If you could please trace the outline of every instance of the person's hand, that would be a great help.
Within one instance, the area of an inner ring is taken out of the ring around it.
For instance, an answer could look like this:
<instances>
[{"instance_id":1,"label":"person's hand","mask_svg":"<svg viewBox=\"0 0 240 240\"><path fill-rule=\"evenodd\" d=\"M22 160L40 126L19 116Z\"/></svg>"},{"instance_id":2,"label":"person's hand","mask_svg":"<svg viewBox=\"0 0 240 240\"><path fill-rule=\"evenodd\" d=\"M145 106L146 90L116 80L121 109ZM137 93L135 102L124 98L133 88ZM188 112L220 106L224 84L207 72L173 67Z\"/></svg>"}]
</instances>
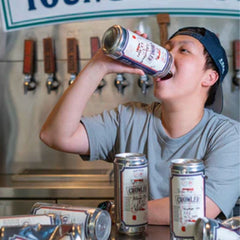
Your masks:
<instances>
[{"instance_id":1,"label":"person's hand","mask_svg":"<svg viewBox=\"0 0 240 240\"><path fill-rule=\"evenodd\" d=\"M141 32L137 30L133 32L135 33L142 37L147 39L148 37L146 33L141 33Z\"/></svg>"},{"instance_id":2,"label":"person's hand","mask_svg":"<svg viewBox=\"0 0 240 240\"><path fill-rule=\"evenodd\" d=\"M144 75L144 73L141 69L132 67L132 66L127 65L120 62L111 58L103 53L102 49L100 48L93 57L90 61L90 64L99 64L101 68L104 72L104 74L115 73L126 73L135 74Z\"/></svg>"}]
</instances>

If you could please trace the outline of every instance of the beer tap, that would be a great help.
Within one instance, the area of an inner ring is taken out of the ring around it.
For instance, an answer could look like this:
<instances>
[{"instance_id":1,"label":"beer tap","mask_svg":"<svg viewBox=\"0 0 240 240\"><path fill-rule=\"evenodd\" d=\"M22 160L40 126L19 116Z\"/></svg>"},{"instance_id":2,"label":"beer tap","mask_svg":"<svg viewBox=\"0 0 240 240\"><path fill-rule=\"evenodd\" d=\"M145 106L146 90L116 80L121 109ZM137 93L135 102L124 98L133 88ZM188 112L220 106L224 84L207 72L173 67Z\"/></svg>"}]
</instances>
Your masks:
<instances>
[{"instance_id":1,"label":"beer tap","mask_svg":"<svg viewBox=\"0 0 240 240\"><path fill-rule=\"evenodd\" d=\"M144 74L143 76L142 74L138 80L138 84L141 89L142 92L145 96L147 92L147 89L153 85L148 76L149 75Z\"/></svg>"},{"instance_id":2,"label":"beer tap","mask_svg":"<svg viewBox=\"0 0 240 240\"><path fill-rule=\"evenodd\" d=\"M91 56L93 57L97 51L100 47L100 42L99 37L92 37L90 38L91 46ZM106 84L106 81L103 79L102 79L97 88L96 91L100 91L98 92L101 93L102 89Z\"/></svg>"},{"instance_id":3,"label":"beer tap","mask_svg":"<svg viewBox=\"0 0 240 240\"><path fill-rule=\"evenodd\" d=\"M34 67L34 60L35 56L34 52L35 48L34 41L32 40L25 40L24 43L24 56L23 73L25 74L24 81L24 94L27 94L28 91L31 91L35 89L37 84L33 77Z\"/></svg>"},{"instance_id":4,"label":"beer tap","mask_svg":"<svg viewBox=\"0 0 240 240\"><path fill-rule=\"evenodd\" d=\"M74 81L78 72L78 49L77 40L74 38L68 38L67 41L67 63L68 73L70 73L70 79L68 83L69 83L70 86Z\"/></svg>"},{"instance_id":5,"label":"beer tap","mask_svg":"<svg viewBox=\"0 0 240 240\"><path fill-rule=\"evenodd\" d=\"M128 86L129 84L129 83L126 79L123 74L118 73L114 83L115 83L115 85L117 88L119 93L124 94L124 88Z\"/></svg>"},{"instance_id":6,"label":"beer tap","mask_svg":"<svg viewBox=\"0 0 240 240\"><path fill-rule=\"evenodd\" d=\"M53 45L53 40L50 38L45 38L44 40L43 38L44 56L44 69L46 74L48 74L47 82L46 83L48 94L50 94L52 90L57 90L58 86L59 88L59 83L57 79L55 77L56 66L55 65L55 57Z\"/></svg>"}]
</instances>

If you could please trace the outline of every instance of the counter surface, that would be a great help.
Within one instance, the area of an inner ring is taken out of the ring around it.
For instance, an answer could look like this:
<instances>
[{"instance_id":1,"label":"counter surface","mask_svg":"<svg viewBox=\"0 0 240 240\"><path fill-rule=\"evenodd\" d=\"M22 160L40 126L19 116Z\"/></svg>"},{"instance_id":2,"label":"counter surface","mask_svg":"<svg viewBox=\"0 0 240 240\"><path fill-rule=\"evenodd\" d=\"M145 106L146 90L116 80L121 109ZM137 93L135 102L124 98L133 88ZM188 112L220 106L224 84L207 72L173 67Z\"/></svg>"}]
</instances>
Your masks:
<instances>
[{"instance_id":1,"label":"counter surface","mask_svg":"<svg viewBox=\"0 0 240 240\"><path fill-rule=\"evenodd\" d=\"M114 240L170 240L170 230L169 226L162 226L148 225L147 232L140 235L129 236L124 234L121 234L117 232L115 226L112 227L111 238L109 239Z\"/></svg>"}]
</instances>

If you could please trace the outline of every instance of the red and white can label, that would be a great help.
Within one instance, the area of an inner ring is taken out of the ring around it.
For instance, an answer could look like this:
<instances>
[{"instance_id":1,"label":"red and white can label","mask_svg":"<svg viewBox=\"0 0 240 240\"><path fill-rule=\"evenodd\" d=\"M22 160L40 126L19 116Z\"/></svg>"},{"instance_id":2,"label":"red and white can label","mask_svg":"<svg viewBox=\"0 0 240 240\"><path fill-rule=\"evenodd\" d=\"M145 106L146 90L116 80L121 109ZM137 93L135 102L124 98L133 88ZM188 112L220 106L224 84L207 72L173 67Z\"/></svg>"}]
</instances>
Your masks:
<instances>
[{"instance_id":1,"label":"red and white can label","mask_svg":"<svg viewBox=\"0 0 240 240\"><path fill-rule=\"evenodd\" d=\"M126 40L125 47L123 50L123 55L117 60L119 60L125 63L135 65L133 66L138 66L144 69L146 73L153 74L160 73L164 71L168 63L169 59L169 55L168 51L164 48L150 41L147 41L138 35L130 31L128 31L128 39Z\"/></svg>"},{"instance_id":2,"label":"red and white can label","mask_svg":"<svg viewBox=\"0 0 240 240\"><path fill-rule=\"evenodd\" d=\"M145 225L147 222L147 213L148 191L148 171L146 166L142 166L144 167L130 168L125 167L121 173L121 182L122 180L121 189L122 196L121 203L122 201L121 212L121 219L125 225L132 226L136 226Z\"/></svg>"},{"instance_id":3,"label":"red and white can label","mask_svg":"<svg viewBox=\"0 0 240 240\"><path fill-rule=\"evenodd\" d=\"M71 208L72 209L61 208L57 208L45 206L40 206L42 207L37 208L34 210L34 214L45 214L52 213L61 216L63 224L72 224L72 223L76 224L80 224L84 225L86 221L86 219L88 215L87 210L84 209L84 208L80 210L81 209L77 209Z\"/></svg>"},{"instance_id":4,"label":"red and white can label","mask_svg":"<svg viewBox=\"0 0 240 240\"><path fill-rule=\"evenodd\" d=\"M204 177L202 173L198 174L186 175L173 175L171 179L171 195L172 229L175 237L184 237L193 238L194 232L194 224L199 217L204 217L205 212Z\"/></svg>"}]
</instances>

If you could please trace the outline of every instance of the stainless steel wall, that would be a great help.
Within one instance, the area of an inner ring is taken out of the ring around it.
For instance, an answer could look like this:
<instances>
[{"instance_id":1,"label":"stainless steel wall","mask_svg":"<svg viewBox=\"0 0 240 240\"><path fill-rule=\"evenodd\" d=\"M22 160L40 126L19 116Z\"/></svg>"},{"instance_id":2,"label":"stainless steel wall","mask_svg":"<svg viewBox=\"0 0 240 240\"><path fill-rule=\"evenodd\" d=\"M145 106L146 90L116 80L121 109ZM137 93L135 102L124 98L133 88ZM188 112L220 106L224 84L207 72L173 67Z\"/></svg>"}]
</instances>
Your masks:
<instances>
[{"instance_id":1,"label":"stainless steel wall","mask_svg":"<svg viewBox=\"0 0 240 240\"><path fill-rule=\"evenodd\" d=\"M80 66L82 69L91 56L90 43L90 37L97 36L101 38L104 31L113 24L120 24L131 29L138 29L147 33L151 39L157 43L160 42L160 34L155 16L141 18L121 18L73 23L41 27L6 33L2 31L2 26L0 26L0 173L15 173L27 168L52 168L61 169L100 168L111 168L111 165L98 160L98 164L94 164L82 161L80 157L75 155L58 152L47 147L40 141L38 135L41 127L47 116L64 91L68 86L69 75L67 71L66 39L70 37L74 37L78 39L79 46ZM224 108L222 113L239 121L239 88L232 85L232 78L233 74L232 63L232 41L239 38L239 21L235 19L228 19L196 17L171 17L171 22L168 28L169 35L176 31L180 27L193 25L204 26L216 32L219 36L227 52L230 65L230 70L224 82ZM101 94L95 92L88 104L85 115L97 113L105 109L114 108L117 104L133 100L136 101L151 102L155 100L150 89L145 97L136 83L139 76L125 75L130 84L125 90L124 95L119 94L114 84L115 75L111 74L105 77L107 84L103 89ZM23 86L24 76L22 72L23 66L23 52L24 40L29 38L34 39L36 43L37 60L35 78L38 84L37 89L24 95ZM57 64L57 71L56 76L61 84L58 91L47 94L46 83L47 76L44 72L43 59L43 51L42 38L51 37L55 40L55 44Z\"/></svg>"}]
</instances>

